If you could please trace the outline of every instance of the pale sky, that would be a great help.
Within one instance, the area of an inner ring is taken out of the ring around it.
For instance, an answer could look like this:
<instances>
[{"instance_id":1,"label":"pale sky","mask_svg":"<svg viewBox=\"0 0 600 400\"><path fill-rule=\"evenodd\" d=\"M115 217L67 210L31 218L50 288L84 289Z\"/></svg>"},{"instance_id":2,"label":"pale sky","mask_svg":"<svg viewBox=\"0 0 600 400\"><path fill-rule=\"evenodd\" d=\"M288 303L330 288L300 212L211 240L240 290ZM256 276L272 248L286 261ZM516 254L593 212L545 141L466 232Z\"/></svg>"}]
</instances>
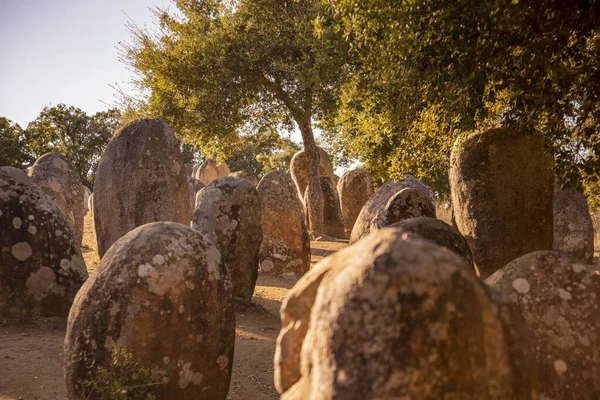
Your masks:
<instances>
[{"instance_id":1,"label":"pale sky","mask_svg":"<svg viewBox=\"0 0 600 400\"><path fill-rule=\"evenodd\" d=\"M164 7L172 3L167 0L0 0L0 115L20 124L24 128L35 119L45 106L61 103L78 107L90 114L109 108L105 103L113 104L115 91L108 85L117 84L127 91L132 74L118 59L118 42L128 41L130 36L125 26L129 16L137 25L153 27L154 18L150 9L156 5Z\"/></svg>"}]
</instances>

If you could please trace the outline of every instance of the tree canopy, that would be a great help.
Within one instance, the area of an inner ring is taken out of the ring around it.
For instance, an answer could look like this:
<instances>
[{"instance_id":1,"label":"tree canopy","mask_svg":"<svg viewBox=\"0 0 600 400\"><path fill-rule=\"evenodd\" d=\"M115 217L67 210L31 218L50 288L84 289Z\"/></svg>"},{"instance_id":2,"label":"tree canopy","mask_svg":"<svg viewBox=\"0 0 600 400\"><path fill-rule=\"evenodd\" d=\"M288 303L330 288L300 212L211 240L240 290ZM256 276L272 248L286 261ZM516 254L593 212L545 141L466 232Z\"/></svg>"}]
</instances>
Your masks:
<instances>
[{"instance_id":1,"label":"tree canopy","mask_svg":"<svg viewBox=\"0 0 600 400\"><path fill-rule=\"evenodd\" d=\"M469 131L486 129L499 124L517 129L531 127L543 131L554 151L557 163L557 175L563 184L580 179L595 179L599 170L600 97L600 9L597 1L511 0L468 1L464 0L367 1L329 0L327 4L334 17L333 29L342 32L351 49L351 65L341 91L339 112L330 120L329 141L342 141L344 151L364 162L379 177L411 172L429 182L437 182L443 189L450 147L456 136Z\"/></svg>"},{"instance_id":2,"label":"tree canopy","mask_svg":"<svg viewBox=\"0 0 600 400\"><path fill-rule=\"evenodd\" d=\"M25 130L5 118L0 118L0 165L8 165L24 169L30 167L36 159L48 152L57 152L68 158L73 166L79 173L84 185L91 187L97 165L106 145L119 125L119 112L114 109L98 112L90 116L80 109L73 106L67 107L64 103L53 107L45 107L34 121L30 122Z\"/></svg>"},{"instance_id":3,"label":"tree canopy","mask_svg":"<svg viewBox=\"0 0 600 400\"><path fill-rule=\"evenodd\" d=\"M199 147L205 155L227 158L234 149L231 145L242 135L268 134L275 130L291 131L295 123L300 130L309 162L308 212L312 227L318 229L322 223L321 194L318 176L318 153L313 134L313 124L334 105L335 92L340 75L339 68L346 52L337 41L325 39L338 33L334 31L325 31L319 39L314 31L315 21L321 17L322 3L317 0L248 0L230 1L208 0L176 0L177 13L157 12L161 28L155 32L131 26L133 41L123 47L123 60L134 68L139 74L138 84L143 93L149 93L140 112L164 118L178 134Z\"/></svg>"}]
</instances>

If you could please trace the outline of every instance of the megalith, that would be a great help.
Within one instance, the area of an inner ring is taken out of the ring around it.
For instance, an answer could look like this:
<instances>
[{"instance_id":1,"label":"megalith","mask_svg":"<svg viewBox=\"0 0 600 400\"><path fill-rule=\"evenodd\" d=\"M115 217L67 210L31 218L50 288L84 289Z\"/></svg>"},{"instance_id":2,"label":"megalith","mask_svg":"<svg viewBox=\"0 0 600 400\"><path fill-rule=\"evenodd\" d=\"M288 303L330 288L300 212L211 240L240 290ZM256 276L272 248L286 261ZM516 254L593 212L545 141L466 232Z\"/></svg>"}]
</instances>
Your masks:
<instances>
[{"instance_id":1,"label":"megalith","mask_svg":"<svg viewBox=\"0 0 600 400\"><path fill-rule=\"evenodd\" d=\"M229 273L233 286L233 293L235 298L245 301L251 301L258 273L259 251L262 239L261 218L261 202L257 191L249 180L230 177L223 177L215 180L199 192L196 199L196 207L192 220L192 227L205 235L217 245Z\"/></svg>"},{"instance_id":2,"label":"megalith","mask_svg":"<svg viewBox=\"0 0 600 400\"><path fill-rule=\"evenodd\" d=\"M282 329L278 338L275 359L275 384L283 399L388 399L392 398L429 399L453 398L470 399L536 399L537 376L526 333L509 303L498 301L469 269L458 255L421 238L390 227L371 235L323 260L301 279L289 293L281 308Z\"/></svg>"},{"instance_id":3,"label":"megalith","mask_svg":"<svg viewBox=\"0 0 600 400\"><path fill-rule=\"evenodd\" d=\"M302 204L297 194L297 189L291 178L283 172L275 170L268 173L262 178L257 188L261 200L262 212L262 240L259 254L260 272L278 275L288 273L301 276L310 269L310 242Z\"/></svg>"},{"instance_id":4,"label":"megalith","mask_svg":"<svg viewBox=\"0 0 600 400\"><path fill-rule=\"evenodd\" d=\"M46 193L28 176L21 170L10 167L0 167L0 315L17 317L32 316L66 316L76 294L88 275L78 244L64 215Z\"/></svg>"},{"instance_id":5,"label":"megalith","mask_svg":"<svg viewBox=\"0 0 600 400\"><path fill-rule=\"evenodd\" d=\"M600 398L600 349L594 343L600 335L600 311L598 307L600 296L600 278L592 268L574 262L568 255L550 251L537 251L517 258L486 279L486 284L510 298L519 308L532 341L532 347L538 365L541 399L591 399Z\"/></svg>"},{"instance_id":6,"label":"megalith","mask_svg":"<svg viewBox=\"0 0 600 400\"><path fill-rule=\"evenodd\" d=\"M330 176L320 176L320 182L322 194L321 199L322 203L324 232L320 232L330 236L340 238L344 238L344 223L337 191L333 178ZM308 191L306 191L305 194L304 204L308 204L306 198Z\"/></svg>"},{"instance_id":7,"label":"megalith","mask_svg":"<svg viewBox=\"0 0 600 400\"><path fill-rule=\"evenodd\" d=\"M190 216L190 207L189 191L185 169L181 159L178 141L169 127L161 119L137 119L127 124L118 130L108 144L102 156L96 174L94 186L94 218L99 256L102 257L114 242L131 230L146 223L158 221L171 221L189 224Z\"/></svg>"},{"instance_id":8,"label":"megalith","mask_svg":"<svg viewBox=\"0 0 600 400\"><path fill-rule=\"evenodd\" d=\"M468 241L473 252L474 259L482 278L486 278L509 262L520 256L536 250L551 250L553 245L553 197L554 175L552 168L553 156L545 151L541 135L531 131L520 132L499 128L458 138L451 152L449 176L452 203L457 227Z\"/></svg>"},{"instance_id":9,"label":"megalith","mask_svg":"<svg viewBox=\"0 0 600 400\"><path fill-rule=\"evenodd\" d=\"M554 241L553 250L568 254L575 260L588 264L592 264L594 251L594 230L592 220L589 211L587 199L581 191L573 188L565 189L555 188L554 193Z\"/></svg>"},{"instance_id":10,"label":"megalith","mask_svg":"<svg viewBox=\"0 0 600 400\"><path fill-rule=\"evenodd\" d=\"M308 157L305 151L301 150L294 154L290 162L290 173L293 180L296 185L299 198L304 201L305 194L308 183ZM320 147L318 147L319 153L319 176L333 176L333 167L327 153Z\"/></svg>"},{"instance_id":11,"label":"megalith","mask_svg":"<svg viewBox=\"0 0 600 400\"><path fill-rule=\"evenodd\" d=\"M47 153L37 159L30 170L29 174L33 180L42 190L48 194L57 207L63 214L75 237L77 244L81 245L83 234L84 214L85 216L84 203L84 188L77 171L72 168L70 162L63 155L56 153Z\"/></svg>"},{"instance_id":12,"label":"megalith","mask_svg":"<svg viewBox=\"0 0 600 400\"><path fill-rule=\"evenodd\" d=\"M250 181L254 184L255 188L258 185L259 181L258 179L254 173L247 171L243 170L241 171L236 171L229 174L229 176L237 178L242 178L246 179Z\"/></svg>"},{"instance_id":13,"label":"megalith","mask_svg":"<svg viewBox=\"0 0 600 400\"><path fill-rule=\"evenodd\" d=\"M234 307L230 280L218 247L198 232L185 225L173 222L153 222L134 229L118 240L103 257L97 269L79 292L69 315L64 350L67 399L72 400L91 397L93 389L84 382L98 380L98 367L117 374L119 366L113 366L111 360L117 350L129 353L135 363L151 372L153 392L157 398L180 399L226 399L231 376L235 335Z\"/></svg>"},{"instance_id":14,"label":"megalith","mask_svg":"<svg viewBox=\"0 0 600 400\"><path fill-rule=\"evenodd\" d=\"M337 188L340 205L344 222L344 229L349 235L362 208L374 192L372 176L368 171L360 168L354 170L346 171L337 183Z\"/></svg>"}]
</instances>

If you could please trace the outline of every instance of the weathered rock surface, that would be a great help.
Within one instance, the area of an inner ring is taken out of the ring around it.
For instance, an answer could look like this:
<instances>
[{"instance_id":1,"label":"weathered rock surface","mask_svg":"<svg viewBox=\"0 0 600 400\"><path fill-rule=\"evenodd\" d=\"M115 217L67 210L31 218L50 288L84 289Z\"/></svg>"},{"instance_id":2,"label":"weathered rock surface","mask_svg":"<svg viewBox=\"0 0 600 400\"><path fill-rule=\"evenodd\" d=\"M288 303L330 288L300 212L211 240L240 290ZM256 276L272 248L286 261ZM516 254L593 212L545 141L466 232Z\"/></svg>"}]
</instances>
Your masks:
<instances>
[{"instance_id":1,"label":"weathered rock surface","mask_svg":"<svg viewBox=\"0 0 600 400\"><path fill-rule=\"evenodd\" d=\"M192 227L205 235L216 244L222 256L229 273L233 286L233 293L236 298L247 301L251 301L258 273L259 259L258 255L262 239L261 218L261 204L259 194L249 180L230 177L222 177L212 182L198 193L196 201L196 207L192 221Z\"/></svg>"},{"instance_id":2,"label":"weathered rock surface","mask_svg":"<svg viewBox=\"0 0 600 400\"><path fill-rule=\"evenodd\" d=\"M197 193L206 186L200 181L190 176L188 178L188 184L190 200L190 210L191 214L190 221L193 216L193 214L195 210Z\"/></svg>"},{"instance_id":3,"label":"weathered rock surface","mask_svg":"<svg viewBox=\"0 0 600 400\"><path fill-rule=\"evenodd\" d=\"M594 249L594 232L593 223L589 211L587 199L583 193L575 189L568 189L562 190L555 187L554 194L554 241L553 250L568 254L575 260L588 264L592 264Z\"/></svg>"},{"instance_id":4,"label":"weathered rock surface","mask_svg":"<svg viewBox=\"0 0 600 400\"><path fill-rule=\"evenodd\" d=\"M91 394L80 385L82 379L94 379L96 370L85 365L82 356L109 370L112 352L118 347L131 354L134 361L151 372L156 385L154 391L156 398L181 399L226 399L231 375L235 335L234 309L231 285L226 268L216 245L191 228L175 222L155 222L135 229L117 241L106 254L95 272L78 293L69 317L65 342L65 376L68 399L86 398Z\"/></svg>"},{"instance_id":5,"label":"weathered rock surface","mask_svg":"<svg viewBox=\"0 0 600 400\"><path fill-rule=\"evenodd\" d=\"M455 219L458 228L468 241L473 252L474 259L483 279L519 256L538 250L551 250L553 243L553 191L554 175L552 169L553 157L545 152L541 136L532 132L514 132L503 129L493 129L482 133L475 133L457 140L452 151L449 176Z\"/></svg>"},{"instance_id":6,"label":"weathered rock surface","mask_svg":"<svg viewBox=\"0 0 600 400\"><path fill-rule=\"evenodd\" d=\"M478 273L474 264L471 250L466 240L457 229L440 220L430 217L422 216L414 218L405 219L389 226L391 227L398 228L403 232L410 232L430 241L442 247L444 247L454 252L462 258L468 266L470 271Z\"/></svg>"},{"instance_id":7,"label":"weathered rock surface","mask_svg":"<svg viewBox=\"0 0 600 400\"><path fill-rule=\"evenodd\" d=\"M91 192L90 189L85 186L83 186L84 193L83 198L84 210L84 214L90 211L91 211L89 207L89 197L91 196Z\"/></svg>"},{"instance_id":8,"label":"weathered rock surface","mask_svg":"<svg viewBox=\"0 0 600 400\"><path fill-rule=\"evenodd\" d=\"M194 169L194 164L185 164L186 173L187 173L189 177L193 177Z\"/></svg>"},{"instance_id":9,"label":"weathered rock surface","mask_svg":"<svg viewBox=\"0 0 600 400\"><path fill-rule=\"evenodd\" d=\"M10 167L0 167L0 315L17 316L66 316L76 294L88 275L78 244L64 216L51 199L34 181L21 170Z\"/></svg>"},{"instance_id":10,"label":"weathered rock surface","mask_svg":"<svg viewBox=\"0 0 600 400\"><path fill-rule=\"evenodd\" d=\"M386 207L390 199L397 193L406 188L410 188L418 190L429 198L432 205L434 204L434 196L430 189L411 175L405 175L405 179L398 181L390 180L380 186L368 200L362 208L355 222L350 238L351 244L363 237L378 230L385 225L384 220Z\"/></svg>"},{"instance_id":11,"label":"weathered rock surface","mask_svg":"<svg viewBox=\"0 0 600 400\"><path fill-rule=\"evenodd\" d=\"M29 173L34 182L45 192L48 194L57 207L63 214L75 237L77 244L81 245L83 234L83 228L85 211L83 203L84 199L84 188L78 173L72 168L67 158L60 154L56 153L47 153L36 160Z\"/></svg>"},{"instance_id":12,"label":"weathered rock surface","mask_svg":"<svg viewBox=\"0 0 600 400\"><path fill-rule=\"evenodd\" d=\"M299 198L304 201L305 194L308 183L308 157L304 150L302 150L293 155L290 164L290 174L297 188ZM319 151L319 176L333 176L333 168L328 155L322 148L318 147Z\"/></svg>"},{"instance_id":13,"label":"weathered rock surface","mask_svg":"<svg viewBox=\"0 0 600 400\"><path fill-rule=\"evenodd\" d=\"M330 176L321 176L320 180L322 195L323 222L324 228L324 234L332 237L343 238L344 236L344 223L337 191L333 178ZM305 192L304 204L307 204L306 196L308 192ZM306 209L304 214L307 214Z\"/></svg>"},{"instance_id":14,"label":"weathered rock surface","mask_svg":"<svg viewBox=\"0 0 600 400\"><path fill-rule=\"evenodd\" d=\"M518 325L518 316L506 302L499 302L467 267L459 256L430 242L397 229L388 227L323 260L301 279L284 300L281 310L282 328L278 338L275 359L275 384L283 399L426 399L537 399L537 380L535 367L524 330Z\"/></svg>"},{"instance_id":15,"label":"weathered rock surface","mask_svg":"<svg viewBox=\"0 0 600 400\"><path fill-rule=\"evenodd\" d=\"M260 263L260 272L278 275L291 272L297 276L301 276L310 269L310 243L302 204L298 198L296 186L288 175L280 171L271 171L262 178L257 188L261 199L262 211L262 233L263 237L260 247L259 257Z\"/></svg>"},{"instance_id":16,"label":"weathered rock surface","mask_svg":"<svg viewBox=\"0 0 600 400\"><path fill-rule=\"evenodd\" d=\"M376 221L377 228L381 228L403 220L422 216L429 217L435 217L435 207L427 193L419 188L405 188L390 198L387 203L381 218L382 226L378 226Z\"/></svg>"},{"instance_id":17,"label":"weathered rock surface","mask_svg":"<svg viewBox=\"0 0 600 400\"><path fill-rule=\"evenodd\" d=\"M244 170L242 171L236 171L229 174L229 176L237 178L241 178L246 179L250 181L254 184L255 188L258 185L259 181L255 174L252 173Z\"/></svg>"},{"instance_id":18,"label":"weathered rock surface","mask_svg":"<svg viewBox=\"0 0 600 400\"><path fill-rule=\"evenodd\" d=\"M568 255L550 251L536 251L516 259L499 270L486 280L486 284L508 296L518 306L524 319L532 341L532 345L538 365L541 399L600 399L600 348L594 344L600 335L600 312L597 301L600 297L600 277L595 274L593 268L572 262Z\"/></svg>"},{"instance_id":19,"label":"weathered rock surface","mask_svg":"<svg viewBox=\"0 0 600 400\"><path fill-rule=\"evenodd\" d=\"M345 172L337 183L337 188L340 205L344 222L344 228L346 232L350 233L359 214L362 208L374 192L372 177L368 171L359 168Z\"/></svg>"},{"instance_id":20,"label":"weathered rock surface","mask_svg":"<svg viewBox=\"0 0 600 400\"><path fill-rule=\"evenodd\" d=\"M132 229L150 222L161 221L171 221L189 224L190 216L190 203L186 172L182 162L178 142L170 128L161 119L139 119L129 123L118 130L108 144L98 166L94 186L94 218L99 256L102 257L113 243Z\"/></svg>"}]
</instances>

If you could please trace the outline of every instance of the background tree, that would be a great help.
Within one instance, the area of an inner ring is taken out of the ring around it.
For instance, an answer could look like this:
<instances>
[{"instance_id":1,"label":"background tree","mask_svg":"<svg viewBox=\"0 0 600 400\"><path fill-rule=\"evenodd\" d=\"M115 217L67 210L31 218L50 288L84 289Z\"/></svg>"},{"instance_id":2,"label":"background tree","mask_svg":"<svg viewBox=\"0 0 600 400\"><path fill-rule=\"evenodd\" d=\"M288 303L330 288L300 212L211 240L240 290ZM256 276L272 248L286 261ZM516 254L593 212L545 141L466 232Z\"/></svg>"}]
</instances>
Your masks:
<instances>
[{"instance_id":1,"label":"background tree","mask_svg":"<svg viewBox=\"0 0 600 400\"><path fill-rule=\"evenodd\" d=\"M160 30L154 33L132 26L133 42L124 46L123 59L139 73L138 86L150 93L142 112L164 118L178 134L199 147L204 155L218 155L224 159L231 155L231 145L243 131L247 135L263 134L275 130L291 130L295 122L300 130L309 161L309 177L307 210L312 230L322 231L322 217L321 192L318 175L319 157L313 133L313 124L334 105L334 87L340 76L338 66L346 51L327 36L338 34L332 30L324 31L319 39L315 34L314 23L318 18L325 27L328 23L320 13L322 4L319 0L247 0L233 1L201 0L197 1L177 0L177 15L159 11Z\"/></svg>"},{"instance_id":2,"label":"background tree","mask_svg":"<svg viewBox=\"0 0 600 400\"><path fill-rule=\"evenodd\" d=\"M48 152L57 152L68 158L73 166L79 173L84 185L92 187L97 165L106 145L120 124L118 110L102 111L90 116L80 109L72 106L68 107L64 104L59 104L54 107L45 107L36 119L28 124L25 134L28 151L33 160Z\"/></svg>"},{"instance_id":3,"label":"background tree","mask_svg":"<svg viewBox=\"0 0 600 400\"><path fill-rule=\"evenodd\" d=\"M499 124L516 129L535 128L544 133L555 153L557 174L561 183L570 184L580 179L595 180L599 173L600 140L600 8L597 0L494 0L475 2L464 0L366 1L328 0L328 4L336 22L333 29L341 30L351 46L352 62L340 98L340 112L329 121L329 134L342 141L349 154L365 161L376 176L411 172L423 179L438 183L443 189L450 146L457 135L474 130L483 130Z\"/></svg>"},{"instance_id":4,"label":"background tree","mask_svg":"<svg viewBox=\"0 0 600 400\"><path fill-rule=\"evenodd\" d=\"M35 159L29 154L27 147L27 140L21 127L4 117L0 117L0 166L10 166L22 169L24 169L31 165Z\"/></svg>"}]
</instances>

